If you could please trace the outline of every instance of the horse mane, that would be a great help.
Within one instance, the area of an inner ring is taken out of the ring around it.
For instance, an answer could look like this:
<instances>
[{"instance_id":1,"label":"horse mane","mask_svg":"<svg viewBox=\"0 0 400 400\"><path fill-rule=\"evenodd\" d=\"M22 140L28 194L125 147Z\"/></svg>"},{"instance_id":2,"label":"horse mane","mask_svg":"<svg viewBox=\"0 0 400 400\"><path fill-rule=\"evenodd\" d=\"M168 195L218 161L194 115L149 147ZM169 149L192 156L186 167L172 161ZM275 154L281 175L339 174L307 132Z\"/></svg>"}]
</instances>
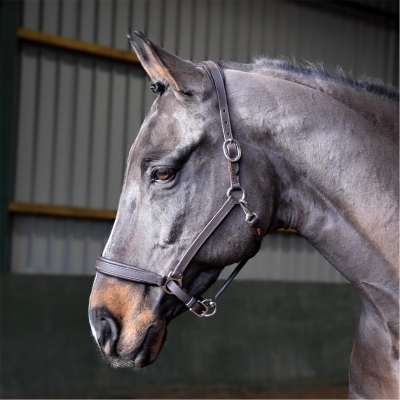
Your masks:
<instances>
[{"instance_id":1,"label":"horse mane","mask_svg":"<svg viewBox=\"0 0 400 400\"><path fill-rule=\"evenodd\" d=\"M237 70L245 72L261 72L273 69L292 73L306 77L315 78L342 84L358 90L374 94L378 96L383 96L398 103L399 101L399 92L397 88L391 85L384 84L381 79L370 78L365 76L355 77L352 72L346 73L342 68L338 67L333 71L324 67L323 63L313 63L306 61L302 63L293 58L288 58L282 57L278 59L274 59L263 57L261 58L256 58L253 63L246 64L242 63L221 61L219 64L222 68Z\"/></svg>"}]
</instances>

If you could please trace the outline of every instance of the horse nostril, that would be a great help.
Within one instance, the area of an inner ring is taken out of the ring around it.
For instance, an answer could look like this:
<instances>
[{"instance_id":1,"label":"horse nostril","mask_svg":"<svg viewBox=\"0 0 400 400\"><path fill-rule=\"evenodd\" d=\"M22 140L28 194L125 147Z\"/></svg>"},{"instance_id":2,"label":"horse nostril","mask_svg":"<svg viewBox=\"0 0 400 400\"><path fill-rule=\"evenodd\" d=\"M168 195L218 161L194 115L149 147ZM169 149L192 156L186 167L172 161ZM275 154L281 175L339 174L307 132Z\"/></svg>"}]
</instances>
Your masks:
<instances>
[{"instance_id":1,"label":"horse nostril","mask_svg":"<svg viewBox=\"0 0 400 400\"><path fill-rule=\"evenodd\" d=\"M114 353L115 347L116 342L117 344L118 336L118 327L115 320L111 317L103 318L100 322L100 334L98 338L99 343L103 351L106 355L110 356Z\"/></svg>"},{"instance_id":2,"label":"horse nostril","mask_svg":"<svg viewBox=\"0 0 400 400\"><path fill-rule=\"evenodd\" d=\"M96 309L90 310L90 323L94 334L98 344L103 353L108 356L111 356L115 354L116 343L118 342L119 332L119 326L117 322L107 309L103 308Z\"/></svg>"}]
</instances>

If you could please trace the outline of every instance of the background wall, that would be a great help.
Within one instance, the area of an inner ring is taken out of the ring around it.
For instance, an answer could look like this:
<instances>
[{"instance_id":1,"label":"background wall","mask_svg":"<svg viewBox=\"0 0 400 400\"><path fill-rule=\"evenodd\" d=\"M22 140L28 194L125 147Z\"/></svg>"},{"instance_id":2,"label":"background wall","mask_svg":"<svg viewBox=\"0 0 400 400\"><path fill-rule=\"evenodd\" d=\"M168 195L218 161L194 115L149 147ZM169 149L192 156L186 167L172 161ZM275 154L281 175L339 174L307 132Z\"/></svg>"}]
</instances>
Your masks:
<instances>
[{"instance_id":1,"label":"background wall","mask_svg":"<svg viewBox=\"0 0 400 400\"><path fill-rule=\"evenodd\" d=\"M2 309L1 318L1 398L346 398L348 361L359 312L358 294L350 285L253 281L235 282L219 302L219 311L215 318L200 319L188 312L169 324L166 344L158 360L145 370L113 369L102 360L89 331L86 306L92 283L90 277L75 277L15 276L11 275L1 281L1 301L9 303Z\"/></svg>"},{"instance_id":2,"label":"background wall","mask_svg":"<svg viewBox=\"0 0 400 400\"><path fill-rule=\"evenodd\" d=\"M198 61L207 59L249 62L257 55L296 57L300 60L319 61L331 68L340 66L356 75L366 74L393 84L398 83L398 33L392 20L398 7L397 2L350 2L354 7L316 7L313 2L264 1L127 1L123 0L79 1L30 0L21 4L21 26L27 29L129 51L126 33L132 28L144 31L150 39L182 57ZM126 161L129 149L154 98L154 94L149 89L149 82L140 65L65 50L31 41L20 40L19 95L16 132L15 183L12 198L13 202L116 210ZM13 218L11 238L11 270L20 273L70 274L94 274L93 261L101 252L112 226L111 222L18 215ZM346 281L300 236L281 235L266 239L259 254L240 275L239 279L263 279L332 282Z\"/></svg>"},{"instance_id":3,"label":"background wall","mask_svg":"<svg viewBox=\"0 0 400 400\"><path fill-rule=\"evenodd\" d=\"M248 62L259 55L296 57L300 60L320 61L332 69L338 65L357 75L366 74L398 86L398 1L218 1L156 0L144 1L104 0L31 0L1 2L2 90L1 97L2 161L2 250L3 262L1 280L1 396L13 398L189 397L346 397L348 361L360 307L357 293L304 239L295 234L275 233L266 238L260 252L239 275L238 280L221 300L217 318L204 321L185 314L171 324L166 346L157 362L146 371L113 370L101 360L91 339L86 313L95 257L101 252L112 226L112 218L117 205L128 151L154 98L148 80L139 64L132 62L125 33L131 28L144 31L150 39L182 57L198 61L206 59ZM197 348L193 346L193 336L204 339ZM60 46L60 39L67 38L70 46Z\"/></svg>"}]
</instances>

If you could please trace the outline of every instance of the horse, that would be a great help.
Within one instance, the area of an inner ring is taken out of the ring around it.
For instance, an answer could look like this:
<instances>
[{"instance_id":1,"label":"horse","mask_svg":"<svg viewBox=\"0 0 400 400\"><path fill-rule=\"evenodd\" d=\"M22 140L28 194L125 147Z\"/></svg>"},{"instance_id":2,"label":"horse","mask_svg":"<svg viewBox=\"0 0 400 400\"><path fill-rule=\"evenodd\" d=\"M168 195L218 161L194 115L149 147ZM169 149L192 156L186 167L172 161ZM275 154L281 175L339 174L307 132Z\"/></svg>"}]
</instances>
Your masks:
<instances>
[{"instance_id":1,"label":"horse","mask_svg":"<svg viewBox=\"0 0 400 400\"><path fill-rule=\"evenodd\" d=\"M331 73L316 65L264 58L249 64L226 62L213 63L213 70L204 65L182 59L151 42L143 33L135 31L142 45L129 36L133 49L152 82L152 89L157 96L130 150L115 222L99 263L89 302L89 319L92 333L103 355L113 366L142 368L155 361L164 345L168 323L189 308L198 316L209 316L209 307L216 307L215 301L198 298L213 284L224 267L253 256L259 248L259 238L279 229L294 229L311 243L361 294L362 309L350 359L349 376L349 398L399 398L399 269L398 228L399 218L398 195L398 90L373 80L360 80L341 72ZM228 202L230 208L216 225L214 221ZM172 274L186 259L186 263L179 276ZM224 120L222 114L229 111L229 118ZM240 185L231 179L240 176ZM100 268L108 262L109 270ZM116 273L127 270L127 276Z\"/></svg>"}]
</instances>

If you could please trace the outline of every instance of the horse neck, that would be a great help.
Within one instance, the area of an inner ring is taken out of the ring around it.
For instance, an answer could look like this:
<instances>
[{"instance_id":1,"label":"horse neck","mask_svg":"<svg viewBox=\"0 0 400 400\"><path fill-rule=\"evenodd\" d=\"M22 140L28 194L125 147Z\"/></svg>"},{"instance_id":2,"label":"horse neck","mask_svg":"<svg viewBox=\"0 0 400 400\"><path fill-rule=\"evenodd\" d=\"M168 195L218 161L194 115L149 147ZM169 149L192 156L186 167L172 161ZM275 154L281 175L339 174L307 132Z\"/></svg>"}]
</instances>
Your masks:
<instances>
[{"instance_id":1,"label":"horse neck","mask_svg":"<svg viewBox=\"0 0 400 400\"><path fill-rule=\"evenodd\" d=\"M300 73L274 68L267 68L260 71L263 75L300 84L326 94L357 113L362 114L364 118L375 124L380 126L381 133L388 135L398 146L399 142L399 119L395 117L398 113L398 103L389 98L390 93L394 98L394 89L388 88L388 96L379 96L367 90L358 89L350 83L346 84L340 78L325 78L317 72L314 78ZM368 80L364 82L364 86L375 86L377 91L383 91L385 90L379 82L375 83L372 79L370 84Z\"/></svg>"},{"instance_id":2,"label":"horse neck","mask_svg":"<svg viewBox=\"0 0 400 400\"><path fill-rule=\"evenodd\" d=\"M398 160L396 147L390 135L381 134L375 125L361 113L323 92L304 85L272 77L235 71L229 71L227 75L228 96L232 105L231 115L242 142L250 141L262 150L265 164L269 164L275 176L276 208L270 230L282 227L296 229L337 269L363 292L367 286L387 291L393 302L398 295ZM264 179L265 169L257 168L261 175L255 179ZM268 198L270 192L267 187L263 195ZM391 120L386 124L394 124ZM261 160L253 160L258 164Z\"/></svg>"}]
</instances>

